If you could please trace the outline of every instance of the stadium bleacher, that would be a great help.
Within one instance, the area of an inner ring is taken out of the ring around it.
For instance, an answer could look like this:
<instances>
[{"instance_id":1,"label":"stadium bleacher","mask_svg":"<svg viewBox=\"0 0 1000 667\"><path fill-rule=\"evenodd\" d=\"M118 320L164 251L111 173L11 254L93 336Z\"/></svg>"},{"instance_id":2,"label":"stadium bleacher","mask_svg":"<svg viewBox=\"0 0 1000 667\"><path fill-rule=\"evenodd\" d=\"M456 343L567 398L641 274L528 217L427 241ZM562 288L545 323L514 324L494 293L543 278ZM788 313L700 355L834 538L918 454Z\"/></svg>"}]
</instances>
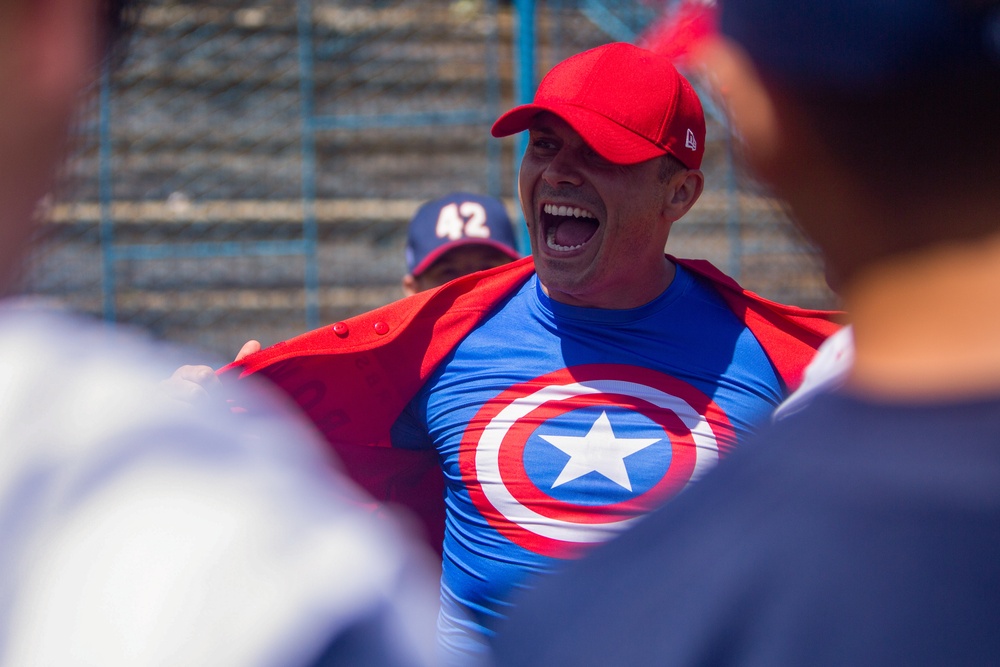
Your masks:
<instances>
[{"instance_id":1,"label":"stadium bleacher","mask_svg":"<svg viewBox=\"0 0 1000 667\"><path fill-rule=\"evenodd\" d=\"M503 197L515 212L513 142L490 139L489 121L514 102L514 11L508 3L426 0L314 3L304 28L300 1L213 2L163 0L149 4L125 67L115 75L102 111L99 94L81 119L77 142L57 194L42 209L46 220L36 255L26 270L26 292L52 298L86 312L147 328L159 337L195 345L225 358L250 336L271 344L306 329L308 254L315 247L318 323L330 323L399 297L405 223L421 201L451 190L487 191ZM678 255L707 257L768 297L809 306L828 306L832 302L813 255L798 242L778 206L735 176L724 129L712 123L705 169L710 186L694 211L674 228L670 251ZM611 39L575 2L537 3L539 72L569 54ZM315 220L315 233L302 222Z\"/></svg>"}]
</instances>

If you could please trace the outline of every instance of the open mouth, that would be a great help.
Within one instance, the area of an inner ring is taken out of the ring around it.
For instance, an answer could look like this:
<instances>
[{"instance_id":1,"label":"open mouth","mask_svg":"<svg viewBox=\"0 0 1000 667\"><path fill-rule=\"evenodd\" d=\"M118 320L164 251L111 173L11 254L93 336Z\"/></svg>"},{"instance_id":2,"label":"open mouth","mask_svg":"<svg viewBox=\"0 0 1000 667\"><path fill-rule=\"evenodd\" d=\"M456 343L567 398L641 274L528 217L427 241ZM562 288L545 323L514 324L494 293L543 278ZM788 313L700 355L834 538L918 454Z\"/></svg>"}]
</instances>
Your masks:
<instances>
[{"instance_id":1,"label":"open mouth","mask_svg":"<svg viewBox=\"0 0 1000 667\"><path fill-rule=\"evenodd\" d=\"M581 248L593 237L599 226L599 222L593 214L586 210L576 207L552 204L545 204L542 208L541 222L545 231L546 244L550 249L563 252L575 250Z\"/></svg>"}]
</instances>

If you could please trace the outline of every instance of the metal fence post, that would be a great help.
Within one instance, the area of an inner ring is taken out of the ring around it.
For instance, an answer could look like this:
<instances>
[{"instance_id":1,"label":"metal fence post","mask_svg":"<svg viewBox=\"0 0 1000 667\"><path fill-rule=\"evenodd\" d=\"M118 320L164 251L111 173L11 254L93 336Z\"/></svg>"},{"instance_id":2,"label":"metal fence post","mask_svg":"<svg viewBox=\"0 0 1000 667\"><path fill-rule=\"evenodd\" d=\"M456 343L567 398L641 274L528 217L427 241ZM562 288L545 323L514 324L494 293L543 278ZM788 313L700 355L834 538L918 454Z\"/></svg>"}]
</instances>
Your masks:
<instances>
[{"instance_id":1,"label":"metal fence post","mask_svg":"<svg viewBox=\"0 0 1000 667\"><path fill-rule=\"evenodd\" d=\"M311 329L319 327L318 270L317 244L318 240L315 206L316 192L316 156L314 118L314 73L312 27L312 0L299 0L297 20L300 70L300 97L303 229L305 273L304 281L306 308L306 326Z\"/></svg>"},{"instance_id":2,"label":"metal fence post","mask_svg":"<svg viewBox=\"0 0 1000 667\"><path fill-rule=\"evenodd\" d=\"M515 33L516 95L516 104L527 104L533 100L536 86L535 80L536 58L536 25L535 0L516 0L517 16L517 29ZM514 186L515 198L518 198L518 169L521 157L527 148L528 136L523 132L515 135L514 170ZM524 254L530 254L530 246L526 227L523 223L523 216L519 215L522 219L522 224L518 226L520 251Z\"/></svg>"}]
</instances>

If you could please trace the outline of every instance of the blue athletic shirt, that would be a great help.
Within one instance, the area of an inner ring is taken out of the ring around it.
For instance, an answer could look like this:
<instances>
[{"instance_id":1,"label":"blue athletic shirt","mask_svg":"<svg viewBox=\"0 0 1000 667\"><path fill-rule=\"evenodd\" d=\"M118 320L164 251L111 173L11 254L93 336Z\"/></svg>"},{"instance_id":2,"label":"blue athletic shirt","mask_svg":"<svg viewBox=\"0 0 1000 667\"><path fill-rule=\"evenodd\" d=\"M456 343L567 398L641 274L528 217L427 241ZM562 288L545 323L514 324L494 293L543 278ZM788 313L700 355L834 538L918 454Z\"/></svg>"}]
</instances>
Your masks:
<instances>
[{"instance_id":1,"label":"blue athletic shirt","mask_svg":"<svg viewBox=\"0 0 1000 667\"><path fill-rule=\"evenodd\" d=\"M784 395L784 386L757 341L712 288L702 284L679 266L674 279L664 294L637 309L611 310L576 307L555 302L544 293L535 275L461 342L419 392L392 429L394 447L437 449L446 479L446 516L439 634L446 651L479 653L514 591L527 585L530 575L551 570L562 560L578 556L590 545L606 541L694 480L767 418Z\"/></svg>"}]
</instances>

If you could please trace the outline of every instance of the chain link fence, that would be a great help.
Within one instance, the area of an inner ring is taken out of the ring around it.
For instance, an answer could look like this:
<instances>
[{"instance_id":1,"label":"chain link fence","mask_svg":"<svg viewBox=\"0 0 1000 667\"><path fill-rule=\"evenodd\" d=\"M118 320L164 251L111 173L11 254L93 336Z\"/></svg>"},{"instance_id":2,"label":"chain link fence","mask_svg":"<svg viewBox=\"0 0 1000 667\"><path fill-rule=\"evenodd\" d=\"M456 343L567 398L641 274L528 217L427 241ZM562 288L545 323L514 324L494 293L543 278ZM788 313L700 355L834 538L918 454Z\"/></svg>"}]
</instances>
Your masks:
<instances>
[{"instance_id":1,"label":"chain link fence","mask_svg":"<svg viewBox=\"0 0 1000 667\"><path fill-rule=\"evenodd\" d=\"M489 138L489 123L515 101L517 5L493 0L213 0L158 0L148 3L126 61L88 95L58 191L43 203L37 249L25 271L25 291L110 320L143 327L159 337L193 345L218 357L228 357L250 336L269 344L399 298L406 221L421 202L452 190L488 192L514 204L515 142ZM735 170L725 129L712 120L706 157L707 192L691 214L675 226L669 250L677 255L707 257L765 296L812 307L832 304L814 254L799 242L777 205L761 195ZM569 54L640 31L655 12L643 3L552 0L534 6L536 76Z\"/></svg>"}]
</instances>

